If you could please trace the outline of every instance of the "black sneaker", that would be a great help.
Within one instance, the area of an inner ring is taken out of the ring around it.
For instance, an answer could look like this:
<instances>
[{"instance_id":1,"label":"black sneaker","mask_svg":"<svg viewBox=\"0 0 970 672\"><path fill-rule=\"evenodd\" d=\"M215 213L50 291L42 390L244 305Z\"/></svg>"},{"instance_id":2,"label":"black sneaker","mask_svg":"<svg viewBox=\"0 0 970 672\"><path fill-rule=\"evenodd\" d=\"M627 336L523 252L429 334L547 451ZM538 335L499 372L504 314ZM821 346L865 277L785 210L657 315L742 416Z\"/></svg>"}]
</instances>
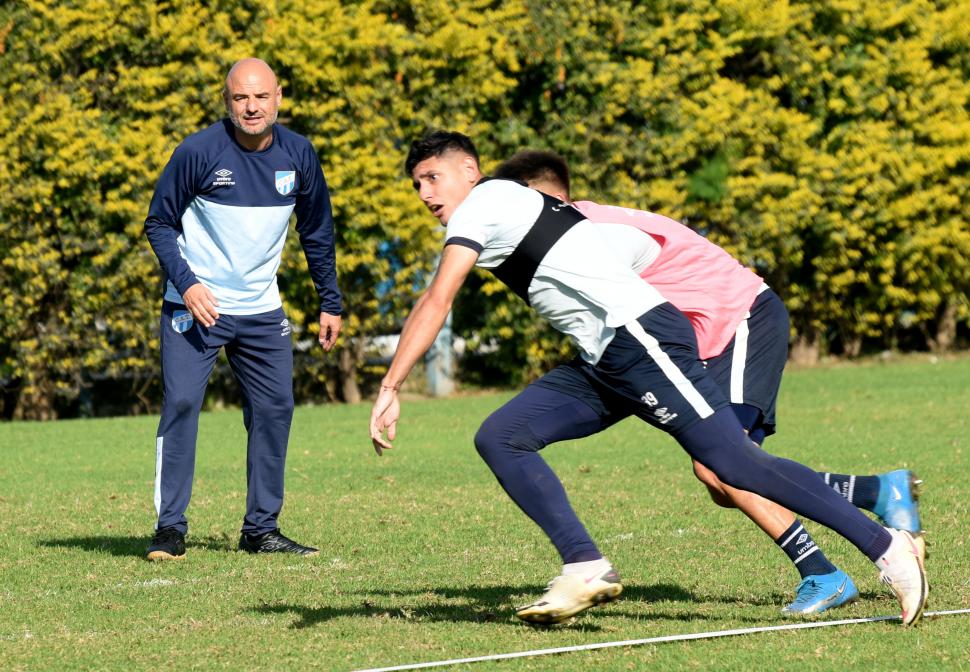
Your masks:
<instances>
[{"instance_id":1,"label":"black sneaker","mask_svg":"<svg viewBox=\"0 0 970 672\"><path fill-rule=\"evenodd\" d=\"M318 554L318 549L302 545L286 537L278 529L261 535L249 535L245 533L241 534L238 549L250 553L287 553L310 556Z\"/></svg>"},{"instance_id":2,"label":"black sneaker","mask_svg":"<svg viewBox=\"0 0 970 672\"><path fill-rule=\"evenodd\" d=\"M156 531L151 543L147 550L147 559L151 561L174 560L180 560L185 558L185 539L184 534L174 527L165 527Z\"/></svg>"}]
</instances>

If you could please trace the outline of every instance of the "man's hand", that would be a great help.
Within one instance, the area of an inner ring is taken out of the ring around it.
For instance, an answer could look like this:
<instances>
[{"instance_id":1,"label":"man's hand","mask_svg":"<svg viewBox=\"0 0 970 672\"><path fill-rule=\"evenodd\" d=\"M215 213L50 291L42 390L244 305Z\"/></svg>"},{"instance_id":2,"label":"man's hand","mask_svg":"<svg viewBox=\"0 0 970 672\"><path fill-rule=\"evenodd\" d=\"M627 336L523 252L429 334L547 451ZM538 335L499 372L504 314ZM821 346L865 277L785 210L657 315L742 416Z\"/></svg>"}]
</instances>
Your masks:
<instances>
[{"instance_id":1,"label":"man's hand","mask_svg":"<svg viewBox=\"0 0 970 672\"><path fill-rule=\"evenodd\" d=\"M219 316L217 308L219 304L217 299L207 287L200 283L196 283L187 289L183 296L183 300L186 307L197 321L203 326L210 329L215 323Z\"/></svg>"},{"instance_id":2,"label":"man's hand","mask_svg":"<svg viewBox=\"0 0 970 672\"><path fill-rule=\"evenodd\" d=\"M393 448L391 443L396 437L396 424L400 414L400 405L398 400L397 391L394 387L382 385L378 396L373 407L370 424L370 433L373 445L378 456L382 455L383 450ZM382 437L386 428L387 434L387 440Z\"/></svg>"},{"instance_id":3,"label":"man's hand","mask_svg":"<svg viewBox=\"0 0 970 672\"><path fill-rule=\"evenodd\" d=\"M395 355L381 384L381 388L373 408L370 425L370 433L375 450L379 456L384 449L390 449L396 434L396 425L400 412L397 390L404 381L416 363L428 350L445 321L456 294L478 257L478 252L464 246L450 245L444 249L436 274L429 287L419 298L403 326ZM382 436L386 429L387 439Z\"/></svg>"},{"instance_id":4,"label":"man's hand","mask_svg":"<svg viewBox=\"0 0 970 672\"><path fill-rule=\"evenodd\" d=\"M340 315L333 315L325 312L321 312L319 322L320 326L319 343L323 347L324 351L328 352L332 349L336 342L342 325L342 319Z\"/></svg>"}]
</instances>

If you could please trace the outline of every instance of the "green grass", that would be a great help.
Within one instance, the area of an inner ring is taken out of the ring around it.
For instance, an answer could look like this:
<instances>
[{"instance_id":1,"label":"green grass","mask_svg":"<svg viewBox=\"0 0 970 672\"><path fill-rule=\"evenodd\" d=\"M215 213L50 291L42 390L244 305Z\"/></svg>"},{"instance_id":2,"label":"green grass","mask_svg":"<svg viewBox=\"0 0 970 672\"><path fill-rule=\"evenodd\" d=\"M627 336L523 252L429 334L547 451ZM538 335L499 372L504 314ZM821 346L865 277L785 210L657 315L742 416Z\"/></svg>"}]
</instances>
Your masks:
<instances>
[{"instance_id":1,"label":"green grass","mask_svg":"<svg viewBox=\"0 0 970 672\"><path fill-rule=\"evenodd\" d=\"M379 459L366 437L370 404L297 409L290 448L282 531L324 550L317 558L256 557L234 552L245 499L245 432L237 409L207 413L202 418L187 560L153 565L141 559L153 521L154 417L0 425L0 657L4 669L353 669L684 633L782 624L779 611L798 579L782 553L737 512L715 508L690 473L688 460L671 439L632 420L590 439L555 446L545 451L595 538L625 576L625 600L588 613L570 625L541 630L515 622L512 607L537 595L558 569L558 558L540 532L507 499L471 446L479 422L510 395L489 394L435 401L407 401L395 449ZM789 371L780 405L780 434L767 443L770 450L822 468L866 474L910 465L925 479L922 508L930 544L930 610L970 608L968 413L970 406L970 358L930 361L924 358ZM950 616L905 629L894 622L587 652L467 666L474 670L677 669L970 669L970 616ZM897 606L866 559L833 533L811 527L828 556L854 576L863 600L831 615L844 618L897 614Z\"/></svg>"}]
</instances>

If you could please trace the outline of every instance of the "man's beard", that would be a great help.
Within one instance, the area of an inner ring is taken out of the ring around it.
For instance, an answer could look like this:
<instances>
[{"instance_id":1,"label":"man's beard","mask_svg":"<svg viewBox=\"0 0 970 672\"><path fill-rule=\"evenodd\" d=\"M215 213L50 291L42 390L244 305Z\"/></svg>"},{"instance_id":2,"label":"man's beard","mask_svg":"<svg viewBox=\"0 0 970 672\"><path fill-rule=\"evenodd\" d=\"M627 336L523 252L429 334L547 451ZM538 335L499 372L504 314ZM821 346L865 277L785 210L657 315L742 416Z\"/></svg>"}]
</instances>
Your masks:
<instances>
[{"instance_id":1,"label":"man's beard","mask_svg":"<svg viewBox=\"0 0 970 672\"><path fill-rule=\"evenodd\" d=\"M265 124L261 129L256 129L249 127L243 125L240 119L240 116L229 111L229 117L235 128L247 135L254 136L263 136L276 121L278 115L278 111L274 112L271 117L264 117Z\"/></svg>"}]
</instances>

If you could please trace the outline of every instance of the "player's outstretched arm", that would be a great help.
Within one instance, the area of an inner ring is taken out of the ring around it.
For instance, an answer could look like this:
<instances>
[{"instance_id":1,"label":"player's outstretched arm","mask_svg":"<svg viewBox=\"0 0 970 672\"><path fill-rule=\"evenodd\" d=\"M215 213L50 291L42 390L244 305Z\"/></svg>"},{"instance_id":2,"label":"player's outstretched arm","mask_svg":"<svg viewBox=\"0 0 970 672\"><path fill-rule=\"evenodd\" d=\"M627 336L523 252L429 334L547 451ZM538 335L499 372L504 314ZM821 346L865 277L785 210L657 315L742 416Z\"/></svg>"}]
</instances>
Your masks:
<instances>
[{"instance_id":1,"label":"player's outstretched arm","mask_svg":"<svg viewBox=\"0 0 970 672\"><path fill-rule=\"evenodd\" d=\"M373 407L370 424L370 434L376 453L381 456L383 450L391 448L396 434L396 425L400 411L398 391L414 366L432 345L446 318L457 293L478 257L478 252L462 246L448 244L444 251L436 274L430 286L419 298L404 325L395 355L381 385L381 389Z\"/></svg>"}]
</instances>

